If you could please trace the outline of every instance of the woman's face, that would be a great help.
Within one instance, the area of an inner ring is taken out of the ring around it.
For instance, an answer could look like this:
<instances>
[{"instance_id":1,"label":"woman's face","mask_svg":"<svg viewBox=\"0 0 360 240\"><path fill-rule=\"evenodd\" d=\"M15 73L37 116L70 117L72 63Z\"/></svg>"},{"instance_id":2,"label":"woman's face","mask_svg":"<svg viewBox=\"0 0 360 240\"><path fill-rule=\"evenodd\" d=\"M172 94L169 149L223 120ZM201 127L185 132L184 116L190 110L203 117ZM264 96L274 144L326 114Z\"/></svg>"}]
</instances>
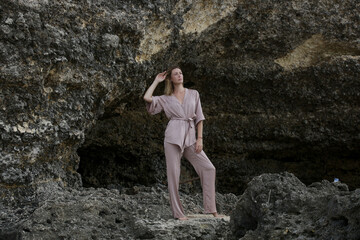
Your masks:
<instances>
[{"instance_id":1,"label":"woman's face","mask_svg":"<svg viewBox=\"0 0 360 240\"><path fill-rule=\"evenodd\" d=\"M177 68L176 68L172 70L171 75L171 81L175 84L179 84L183 83L183 75L181 69Z\"/></svg>"}]
</instances>

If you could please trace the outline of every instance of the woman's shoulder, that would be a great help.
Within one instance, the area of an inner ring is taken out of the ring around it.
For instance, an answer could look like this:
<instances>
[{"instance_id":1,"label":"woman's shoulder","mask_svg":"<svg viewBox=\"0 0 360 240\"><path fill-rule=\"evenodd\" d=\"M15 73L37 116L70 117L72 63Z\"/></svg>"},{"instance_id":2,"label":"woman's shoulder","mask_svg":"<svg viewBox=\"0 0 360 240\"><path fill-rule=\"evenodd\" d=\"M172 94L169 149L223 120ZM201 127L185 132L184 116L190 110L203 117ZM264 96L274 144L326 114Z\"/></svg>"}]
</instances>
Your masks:
<instances>
[{"instance_id":1,"label":"woman's shoulder","mask_svg":"<svg viewBox=\"0 0 360 240\"><path fill-rule=\"evenodd\" d=\"M199 94L199 92L195 89L191 89L187 88L189 92L189 93L194 94Z\"/></svg>"},{"instance_id":2,"label":"woman's shoulder","mask_svg":"<svg viewBox=\"0 0 360 240\"><path fill-rule=\"evenodd\" d=\"M195 89L188 89L190 95L197 97L199 96L199 92Z\"/></svg>"},{"instance_id":3,"label":"woman's shoulder","mask_svg":"<svg viewBox=\"0 0 360 240\"><path fill-rule=\"evenodd\" d=\"M155 97L162 98L166 98L171 96L169 95L164 94L162 95L158 95Z\"/></svg>"},{"instance_id":4,"label":"woman's shoulder","mask_svg":"<svg viewBox=\"0 0 360 240\"><path fill-rule=\"evenodd\" d=\"M154 99L162 101L166 101L168 98L168 96L166 95L158 95L156 96L152 96L153 98Z\"/></svg>"}]
</instances>

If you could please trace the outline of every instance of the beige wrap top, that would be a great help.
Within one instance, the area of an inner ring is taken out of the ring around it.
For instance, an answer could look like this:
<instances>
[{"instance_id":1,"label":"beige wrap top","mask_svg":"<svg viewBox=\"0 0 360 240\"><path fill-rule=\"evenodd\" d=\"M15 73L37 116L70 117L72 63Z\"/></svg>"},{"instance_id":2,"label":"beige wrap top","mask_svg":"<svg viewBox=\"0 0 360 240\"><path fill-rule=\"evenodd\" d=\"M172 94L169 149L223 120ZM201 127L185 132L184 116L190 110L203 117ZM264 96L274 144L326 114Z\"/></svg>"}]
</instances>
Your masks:
<instances>
[{"instance_id":1,"label":"beige wrap top","mask_svg":"<svg viewBox=\"0 0 360 240\"><path fill-rule=\"evenodd\" d=\"M179 100L174 95L170 95L152 96L152 103L146 102L146 107L148 112L153 115L164 111L169 121L166 128L164 141L170 143L178 145L180 148L182 153L186 147L190 146L196 142L196 138L195 134L196 132L195 128L200 121L205 120L202 110L199 94L197 90L185 88L185 93L182 105Z\"/></svg>"}]
</instances>

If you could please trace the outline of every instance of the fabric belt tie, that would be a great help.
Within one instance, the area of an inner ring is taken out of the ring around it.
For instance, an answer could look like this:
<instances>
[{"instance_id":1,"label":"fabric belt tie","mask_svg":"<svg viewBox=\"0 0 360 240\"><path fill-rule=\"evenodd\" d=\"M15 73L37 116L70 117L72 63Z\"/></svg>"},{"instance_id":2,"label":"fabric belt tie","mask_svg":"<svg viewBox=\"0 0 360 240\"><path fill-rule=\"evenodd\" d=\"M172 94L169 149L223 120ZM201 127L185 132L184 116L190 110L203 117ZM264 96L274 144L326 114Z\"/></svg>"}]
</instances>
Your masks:
<instances>
[{"instance_id":1,"label":"fabric belt tie","mask_svg":"<svg viewBox=\"0 0 360 240\"><path fill-rule=\"evenodd\" d=\"M187 118L182 118L172 117L171 120L181 120L186 121L188 122L188 126L184 139L184 141L181 148L181 154L183 153L185 146L185 142L190 129L191 128L192 128L191 122L195 120L196 118L196 113L193 117Z\"/></svg>"}]
</instances>

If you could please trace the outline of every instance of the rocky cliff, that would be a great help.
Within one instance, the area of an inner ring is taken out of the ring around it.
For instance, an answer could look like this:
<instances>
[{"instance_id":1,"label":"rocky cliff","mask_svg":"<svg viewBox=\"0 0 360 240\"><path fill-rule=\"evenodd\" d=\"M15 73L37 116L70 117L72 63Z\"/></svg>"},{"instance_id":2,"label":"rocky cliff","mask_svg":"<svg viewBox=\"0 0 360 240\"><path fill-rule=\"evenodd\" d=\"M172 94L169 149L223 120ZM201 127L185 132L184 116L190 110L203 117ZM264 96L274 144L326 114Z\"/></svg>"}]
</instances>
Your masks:
<instances>
[{"instance_id":1,"label":"rocky cliff","mask_svg":"<svg viewBox=\"0 0 360 240\"><path fill-rule=\"evenodd\" d=\"M360 23L360 3L354 0L334 1L289 1L227 0L133 1L123 0L101 1L3 0L0 4L0 188L2 204L9 207L36 205L67 188L76 189L86 186L114 188L118 189L140 185L166 184L163 148L163 136L167 120L164 115L148 116L142 96L156 74L172 64L179 64L184 72L185 87L199 90L205 116L204 127L204 150L217 168L217 190L222 193L242 194L248 183L253 177L265 172L290 171L306 184L324 179L331 180L336 177L347 184L351 190L360 187L360 153L360 90ZM195 192L200 190L198 181L190 181L196 174L185 161L182 176L182 191ZM161 95L164 87L160 84L154 95Z\"/></svg>"},{"instance_id":2,"label":"rocky cliff","mask_svg":"<svg viewBox=\"0 0 360 240\"><path fill-rule=\"evenodd\" d=\"M215 1L179 1L147 25L138 49L142 53L135 56L135 61L142 66L152 64L153 68L148 69L149 74L135 79L131 82L145 81L144 90L150 85L156 73L173 63L179 64L184 71L185 86L199 90L206 119L204 123L204 148L218 169L218 191L242 193L251 177L266 172L291 171L307 184L324 179L332 180L336 177L347 183L353 189L359 186L359 99L359 3L352 1L337 2L329 1L316 2L310 1L226 1L219 4ZM79 172L83 175L84 183L94 186L106 186L104 174L115 176L130 184L164 181L163 152L162 142L167 119L163 116L147 116L142 99L139 95L135 101L117 100L105 107L105 115L86 134L86 140L78 152L82 159ZM121 172L134 172L132 163L146 170L140 175L124 176ZM191 179L197 175L185 164L183 175ZM101 169L93 170L100 160L105 165ZM155 95L163 94L163 86L159 85ZM105 164L118 165L109 171ZM97 152L107 153L98 157ZM130 129L141 129L140 133Z\"/></svg>"}]
</instances>

